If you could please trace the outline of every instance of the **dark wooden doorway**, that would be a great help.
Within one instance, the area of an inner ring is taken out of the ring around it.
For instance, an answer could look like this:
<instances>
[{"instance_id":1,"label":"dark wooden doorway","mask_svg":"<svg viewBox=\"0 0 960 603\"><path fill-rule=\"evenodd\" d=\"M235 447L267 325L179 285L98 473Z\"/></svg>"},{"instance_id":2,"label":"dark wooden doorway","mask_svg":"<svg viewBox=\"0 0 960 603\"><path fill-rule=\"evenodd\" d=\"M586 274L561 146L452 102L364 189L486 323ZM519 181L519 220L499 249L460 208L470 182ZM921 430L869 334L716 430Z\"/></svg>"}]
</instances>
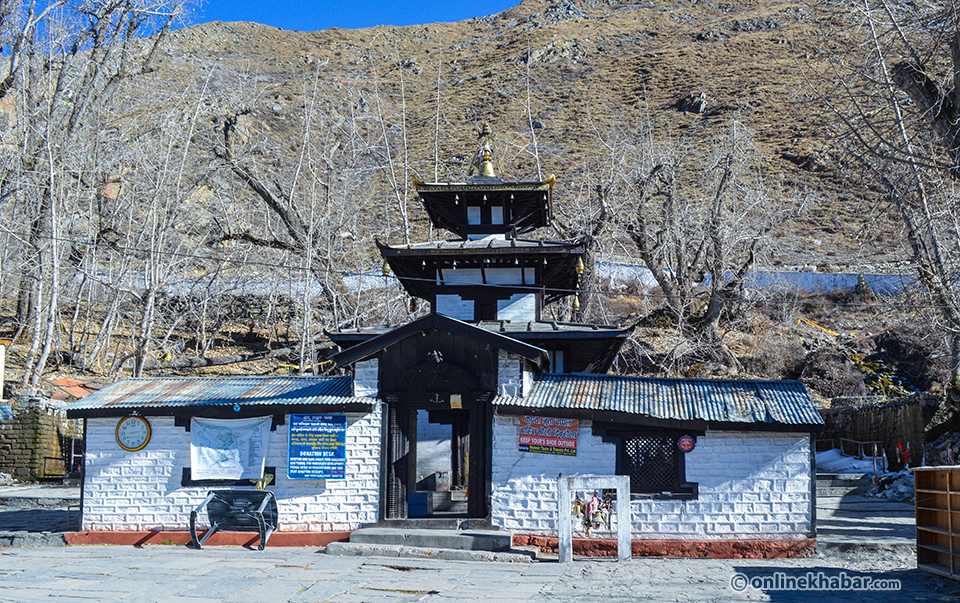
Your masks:
<instances>
[{"instance_id":1,"label":"dark wooden doorway","mask_svg":"<svg viewBox=\"0 0 960 603\"><path fill-rule=\"evenodd\" d=\"M446 517L485 518L489 515L491 430L492 419L489 401L493 394L405 394L385 395L387 421L384 456L386 460L383 477L386 483L383 516L388 519L401 519L413 517ZM417 473L417 434L418 410L421 419L450 426L450 458L449 493L457 501L466 498L466 505L455 505L452 510L444 505L421 507L425 500L441 498L436 494L424 496L430 487L424 485Z\"/></svg>"}]
</instances>

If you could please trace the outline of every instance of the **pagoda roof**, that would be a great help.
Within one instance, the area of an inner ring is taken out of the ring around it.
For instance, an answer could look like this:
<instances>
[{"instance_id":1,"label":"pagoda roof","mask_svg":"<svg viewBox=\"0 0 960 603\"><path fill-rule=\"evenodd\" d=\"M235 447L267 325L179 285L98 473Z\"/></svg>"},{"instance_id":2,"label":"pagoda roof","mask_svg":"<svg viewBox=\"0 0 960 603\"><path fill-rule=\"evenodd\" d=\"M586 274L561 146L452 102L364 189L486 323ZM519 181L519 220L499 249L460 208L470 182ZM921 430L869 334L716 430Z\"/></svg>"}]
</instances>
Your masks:
<instances>
[{"instance_id":1,"label":"pagoda roof","mask_svg":"<svg viewBox=\"0 0 960 603\"><path fill-rule=\"evenodd\" d=\"M495 176L476 176L465 182L451 183L424 183L415 179L414 183L424 207L435 227L442 228L462 237L472 234L495 233L523 234L550 224L552 219L552 187L557 179L551 175L547 180L540 182L506 182ZM485 206L490 205L503 207L503 218L501 224L468 224L467 206Z\"/></svg>"},{"instance_id":2,"label":"pagoda roof","mask_svg":"<svg viewBox=\"0 0 960 603\"><path fill-rule=\"evenodd\" d=\"M463 192L482 191L486 192L539 191L550 191L557 180L554 175L550 175L545 181L506 181L498 177L482 176L475 176L463 182L442 182L426 183L414 178L415 187L419 193L450 192Z\"/></svg>"},{"instance_id":3,"label":"pagoda roof","mask_svg":"<svg viewBox=\"0 0 960 603\"><path fill-rule=\"evenodd\" d=\"M568 349L568 356L565 361L568 365L577 367L579 371L604 373L610 369L623 343L632 330L614 326L542 321L505 321L495 320L464 323L484 331L503 336L540 348L550 347L553 342L577 342ZM397 327L384 325L359 328L326 333L329 338L346 350L394 331Z\"/></svg>"},{"instance_id":4,"label":"pagoda roof","mask_svg":"<svg viewBox=\"0 0 960 603\"><path fill-rule=\"evenodd\" d=\"M572 338L595 337L603 338L612 337L625 337L631 330L611 325L601 325L547 321L521 321L487 320L466 323L486 330L514 337L527 334L539 339L554 338L568 339ZM391 331L397 327L393 325L375 325L327 332L328 336L339 341L363 341Z\"/></svg>"},{"instance_id":5,"label":"pagoda roof","mask_svg":"<svg viewBox=\"0 0 960 603\"><path fill-rule=\"evenodd\" d=\"M382 256L410 295L427 300L441 287L448 286L437 283L437 270L455 270L459 268L476 268L483 269L517 265L540 268L538 283L515 287L533 292L543 292L543 304L549 304L575 293L578 282L576 264L585 251L585 245L579 242L568 243L509 239L487 239L479 240L441 241L429 243L413 244L394 247L376 242Z\"/></svg>"},{"instance_id":6,"label":"pagoda roof","mask_svg":"<svg viewBox=\"0 0 960 603\"><path fill-rule=\"evenodd\" d=\"M480 341L494 347L520 356L534 363L539 370L545 370L549 364L547 353L539 348L502 334L481 328L474 324L464 322L439 314L429 314L412 322L378 333L363 341L336 354L332 358L337 366L347 366L366 359L407 338L430 329L441 329Z\"/></svg>"},{"instance_id":7,"label":"pagoda roof","mask_svg":"<svg viewBox=\"0 0 960 603\"><path fill-rule=\"evenodd\" d=\"M490 252L499 253L512 253L516 252L525 253L535 252L583 254L585 250L583 243L576 241L566 242L518 239L509 239L489 237L484 239L473 239L447 240L391 246L376 242L382 253L387 250L393 251L398 255L404 255L408 251L414 251L420 253L454 255L464 252L474 254L481 252L485 255Z\"/></svg>"}]
</instances>

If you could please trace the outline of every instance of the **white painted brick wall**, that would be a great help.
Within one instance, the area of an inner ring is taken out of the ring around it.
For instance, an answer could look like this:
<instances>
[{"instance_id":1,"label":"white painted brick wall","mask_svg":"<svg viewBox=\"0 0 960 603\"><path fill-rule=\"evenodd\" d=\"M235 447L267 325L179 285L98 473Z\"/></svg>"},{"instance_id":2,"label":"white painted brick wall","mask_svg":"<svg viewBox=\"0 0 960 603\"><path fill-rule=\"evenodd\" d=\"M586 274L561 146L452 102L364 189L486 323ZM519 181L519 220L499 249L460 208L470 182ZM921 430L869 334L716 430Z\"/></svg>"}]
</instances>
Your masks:
<instances>
[{"instance_id":1,"label":"white painted brick wall","mask_svg":"<svg viewBox=\"0 0 960 603\"><path fill-rule=\"evenodd\" d=\"M464 300L458 295L438 295L436 297L436 304L434 309L436 313L460 320L469 322L474 320L474 300Z\"/></svg>"},{"instance_id":2,"label":"white painted brick wall","mask_svg":"<svg viewBox=\"0 0 960 603\"><path fill-rule=\"evenodd\" d=\"M577 457L519 452L518 445L520 418L516 416L495 414L493 432L491 515L493 523L504 529L522 533L557 533L557 497L556 480L559 474L568 475L583 474L614 475L616 464L615 447L605 444L591 433L588 421L580 421Z\"/></svg>"},{"instance_id":3,"label":"white painted brick wall","mask_svg":"<svg viewBox=\"0 0 960 603\"><path fill-rule=\"evenodd\" d=\"M536 321L536 294L518 294L512 295L508 300L498 300L498 306L497 319L502 320L520 322Z\"/></svg>"},{"instance_id":4,"label":"white painted brick wall","mask_svg":"<svg viewBox=\"0 0 960 603\"><path fill-rule=\"evenodd\" d=\"M502 350L498 350L498 395L515 397L523 395L522 370L521 359Z\"/></svg>"},{"instance_id":5,"label":"white painted brick wall","mask_svg":"<svg viewBox=\"0 0 960 603\"><path fill-rule=\"evenodd\" d=\"M379 373L379 366L377 357L365 361L356 363L354 369L354 378L353 382L354 396L376 398L378 395Z\"/></svg>"},{"instance_id":6,"label":"white painted brick wall","mask_svg":"<svg viewBox=\"0 0 960 603\"><path fill-rule=\"evenodd\" d=\"M152 430L151 441L142 451L126 452L117 445L115 437L116 418L87 419L88 428L83 508L83 530L181 530L189 528L189 514L205 497L210 488L181 488L182 469L190 464L190 434L182 427L175 427L173 417L148 417ZM269 487L277 498L281 531L332 531L357 529L361 524L378 522L380 435L380 405L369 415L348 414L346 437L347 480L288 480L286 474L288 421L271 434L265 465L277 467L277 483Z\"/></svg>"},{"instance_id":7,"label":"white painted brick wall","mask_svg":"<svg viewBox=\"0 0 960 603\"><path fill-rule=\"evenodd\" d=\"M686 456L686 479L699 484L699 497L694 500L635 500L630 504L633 538L803 538L809 533L811 520L809 437L804 433L709 432L697 438L697 448ZM518 447L519 417L497 414L494 419L492 485L492 522L502 528L522 533L557 534L556 478L558 474L613 475L616 467L616 447L592 435L591 421L580 420L577 457L569 457L519 452Z\"/></svg>"}]
</instances>

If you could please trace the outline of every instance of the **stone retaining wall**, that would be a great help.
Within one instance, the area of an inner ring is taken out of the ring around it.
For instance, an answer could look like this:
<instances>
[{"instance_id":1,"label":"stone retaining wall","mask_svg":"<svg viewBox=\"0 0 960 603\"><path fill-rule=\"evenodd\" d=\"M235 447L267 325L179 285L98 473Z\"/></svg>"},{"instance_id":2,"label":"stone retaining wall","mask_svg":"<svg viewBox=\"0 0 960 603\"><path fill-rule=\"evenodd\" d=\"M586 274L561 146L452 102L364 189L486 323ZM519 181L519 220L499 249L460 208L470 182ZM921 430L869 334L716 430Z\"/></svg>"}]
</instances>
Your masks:
<instances>
[{"instance_id":1,"label":"stone retaining wall","mask_svg":"<svg viewBox=\"0 0 960 603\"><path fill-rule=\"evenodd\" d=\"M63 438L82 438L82 421L67 419L64 410L65 403L53 400L38 398L8 402L12 407L12 419L0 419L0 472L9 474L19 481L28 482L44 478L64 476L68 470L64 458L63 442Z\"/></svg>"}]
</instances>

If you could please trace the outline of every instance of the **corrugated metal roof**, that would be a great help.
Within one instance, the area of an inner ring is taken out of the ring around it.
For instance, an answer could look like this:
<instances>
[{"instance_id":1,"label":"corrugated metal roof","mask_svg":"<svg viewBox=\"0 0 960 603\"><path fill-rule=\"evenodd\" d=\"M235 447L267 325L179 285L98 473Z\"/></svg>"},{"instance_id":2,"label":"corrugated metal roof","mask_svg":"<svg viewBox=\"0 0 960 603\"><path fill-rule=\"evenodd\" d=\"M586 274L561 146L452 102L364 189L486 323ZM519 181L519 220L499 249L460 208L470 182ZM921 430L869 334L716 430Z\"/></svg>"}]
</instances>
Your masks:
<instances>
[{"instance_id":1,"label":"corrugated metal roof","mask_svg":"<svg viewBox=\"0 0 960 603\"><path fill-rule=\"evenodd\" d=\"M78 401L67 407L67 411L80 411L96 409L130 409L240 405L286 406L295 405L324 405L362 403L372 404L371 398L353 398L352 380L350 376L335 377L251 376L230 376L207 378L189 378L173 377L124 379Z\"/></svg>"},{"instance_id":2,"label":"corrugated metal roof","mask_svg":"<svg viewBox=\"0 0 960 603\"><path fill-rule=\"evenodd\" d=\"M495 398L493 404L534 408L554 408L620 412L665 419L744 423L777 423L789 425L822 425L823 421L802 384L797 381L713 380L651 378L588 374L542 374L537 376L530 394L522 398Z\"/></svg>"}]
</instances>

